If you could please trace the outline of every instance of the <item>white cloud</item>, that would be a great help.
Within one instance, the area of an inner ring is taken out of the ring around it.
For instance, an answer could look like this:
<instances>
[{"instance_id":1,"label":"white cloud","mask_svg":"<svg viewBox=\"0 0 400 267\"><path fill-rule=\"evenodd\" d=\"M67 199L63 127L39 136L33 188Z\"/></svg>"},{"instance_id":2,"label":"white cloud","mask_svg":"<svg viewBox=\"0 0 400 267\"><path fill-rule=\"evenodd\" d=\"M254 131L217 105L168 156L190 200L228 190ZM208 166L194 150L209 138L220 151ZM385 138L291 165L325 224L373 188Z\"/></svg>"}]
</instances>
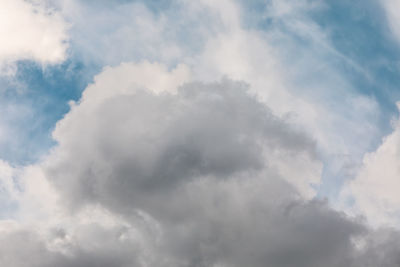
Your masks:
<instances>
[{"instance_id":1,"label":"white cloud","mask_svg":"<svg viewBox=\"0 0 400 267\"><path fill-rule=\"evenodd\" d=\"M396 0L380 0L386 12L389 25L396 39L397 38L400 42L400 14L399 10L400 6L400 2Z\"/></svg>"},{"instance_id":2,"label":"white cloud","mask_svg":"<svg viewBox=\"0 0 400 267\"><path fill-rule=\"evenodd\" d=\"M36 1L36 2L21 0L0 0L0 35L2 39L0 46L0 65L7 70L7 63L11 63L20 60L33 60L43 64L60 62L65 59L67 46L67 27L60 14L55 11L48 8L43 1Z\"/></svg>"},{"instance_id":3,"label":"white cloud","mask_svg":"<svg viewBox=\"0 0 400 267\"><path fill-rule=\"evenodd\" d=\"M10 214L14 208L14 206L17 202L18 192L17 186L14 179L18 175L15 169L5 162L0 160L0 211L1 211L0 215L7 218Z\"/></svg>"},{"instance_id":4,"label":"white cloud","mask_svg":"<svg viewBox=\"0 0 400 267\"><path fill-rule=\"evenodd\" d=\"M387 225L399 227L400 223L400 196L398 190L400 183L400 125L397 120L394 124L394 131L383 139L381 144L376 151L366 154L363 161L363 165L356 178L348 183L344 189L342 194L344 199L348 198L354 200L353 212L357 212L365 215L373 225L377 226L382 225Z\"/></svg>"}]
</instances>

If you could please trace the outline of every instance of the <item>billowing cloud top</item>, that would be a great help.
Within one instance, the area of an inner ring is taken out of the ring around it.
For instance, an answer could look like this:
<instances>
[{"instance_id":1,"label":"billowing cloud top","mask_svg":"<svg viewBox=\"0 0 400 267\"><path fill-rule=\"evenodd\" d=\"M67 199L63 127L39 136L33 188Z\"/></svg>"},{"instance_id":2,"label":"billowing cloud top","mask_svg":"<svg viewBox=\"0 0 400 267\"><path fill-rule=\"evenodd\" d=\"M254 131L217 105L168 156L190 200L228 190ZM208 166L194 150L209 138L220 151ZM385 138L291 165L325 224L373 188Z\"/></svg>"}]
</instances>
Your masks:
<instances>
[{"instance_id":1,"label":"billowing cloud top","mask_svg":"<svg viewBox=\"0 0 400 267\"><path fill-rule=\"evenodd\" d=\"M323 21L318 15L357 8L351 4L331 4L327 1L230 1L81 1L5 1L0 1L3 22L0 29L11 38L0 44L0 64L14 71L1 73L1 83L5 87L0 99L5 106L4 118L0 118L0 140L12 140L12 144L37 144L44 152L31 161L17 160L13 154L0 160L0 265L14 267L132 267L239 267L243 266L300 267L394 267L400 265L400 234L399 199L396 193L399 160L399 123L384 106L384 96L360 90L362 78L373 84L380 80L374 76L376 69L348 51L335 34L335 27L341 26L340 21ZM380 25L396 48L393 10L386 9L394 3L386 0L373 10L370 2L364 10L388 18ZM47 146L37 141L37 135L48 136L54 142ZM51 117L56 105L69 106ZM356 16L346 27L364 19ZM386 71L394 67L385 61ZM380 122L382 118L388 119L387 126Z\"/></svg>"}]
</instances>

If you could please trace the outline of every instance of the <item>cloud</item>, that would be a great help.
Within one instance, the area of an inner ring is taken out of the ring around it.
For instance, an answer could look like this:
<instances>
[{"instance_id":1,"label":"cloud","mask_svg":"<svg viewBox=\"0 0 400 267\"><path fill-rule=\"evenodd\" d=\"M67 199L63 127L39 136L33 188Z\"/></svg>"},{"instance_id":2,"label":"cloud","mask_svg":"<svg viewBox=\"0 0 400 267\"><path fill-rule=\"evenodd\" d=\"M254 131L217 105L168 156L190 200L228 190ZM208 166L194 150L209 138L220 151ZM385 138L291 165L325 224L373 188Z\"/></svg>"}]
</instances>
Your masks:
<instances>
[{"instance_id":1,"label":"cloud","mask_svg":"<svg viewBox=\"0 0 400 267\"><path fill-rule=\"evenodd\" d=\"M331 267L391 266L398 261L398 233L393 230L372 231L359 220L334 210L324 201L313 199L310 182L318 182L321 170L314 142L308 135L292 127L291 123L277 117L249 91L245 83L228 80L212 83L190 82L184 66L169 70L164 65L146 63L126 64L104 70L85 91L80 101L71 105L71 110L57 125L53 135L58 144L42 163L20 169L6 169L17 174L8 191L17 192L18 210L13 221L1 221L0 226L0 264L12 267L35 266L206 266L277 266ZM375 249L379 249L380 255L375 255Z\"/></svg>"},{"instance_id":2,"label":"cloud","mask_svg":"<svg viewBox=\"0 0 400 267\"><path fill-rule=\"evenodd\" d=\"M187 79L184 65L168 73L166 69L156 64L143 63L137 66L133 64L124 64L113 69L109 69L96 77L95 82L86 89L80 102L72 105L71 111L58 123L53 135L58 144L57 148L53 151L49 168L49 175L57 186L68 195L68 199L78 202L77 207L83 202L110 200L106 205L135 208L135 202L150 203L152 198L160 192L172 190L187 182L203 177L214 177L218 179L226 179L230 177L270 169L270 176L285 174L290 182L297 185L303 194L309 197L314 194L310 184L319 182L321 166L317 159L314 142L304 134L291 129L289 125L272 114L270 110L247 93L244 84L228 81L210 84L188 83L176 90L170 90ZM129 204L124 203L125 199L131 199ZM63 176L68 168L68 177ZM287 159L291 162L289 167L286 163Z\"/></svg>"},{"instance_id":3,"label":"cloud","mask_svg":"<svg viewBox=\"0 0 400 267\"><path fill-rule=\"evenodd\" d=\"M336 267L395 266L399 264L399 231L392 229L371 230L362 220L332 209L326 201L315 198L315 186L320 183L322 172L321 153L355 153L365 147L369 139L346 149L357 137L374 128L366 117L377 110L374 100L351 91L352 85L331 65L312 67L311 75L318 76L308 90L321 89L318 95L304 93L304 76L314 63L323 63L332 56L342 58L319 26L303 16L309 1L298 1L296 5L278 1L268 16L289 32L301 30L298 36L310 41L312 50L291 50L296 44L280 47L272 45L278 40L293 40L277 28L268 33L243 27L238 5L231 1L174 2L179 8L169 8L168 15L184 14L184 21L201 18L201 23L188 23L186 28L171 16L152 11L141 3L100 3L97 10L88 2L62 1L61 11L67 19L76 23L71 32L79 52L102 65L109 64L84 91L80 100L70 102L70 110L57 124L52 136L57 144L42 161L31 166L16 167L0 162L0 188L15 207L8 220L0 221L0 265L15 267L30 266L133 266L188 267L215 266ZM166 63L118 63L142 57L161 60ZM180 42L187 32L193 33L184 43L199 42L198 48L186 47ZM374 170L375 160L366 161L366 170ZM290 53L290 64L282 61L282 52ZM325 77L336 85L325 90ZM327 98L328 105L319 104L320 98ZM342 117L350 111L356 111L356 115ZM357 134L347 134L357 128ZM340 108L329 108L339 103Z\"/></svg>"},{"instance_id":4,"label":"cloud","mask_svg":"<svg viewBox=\"0 0 400 267\"><path fill-rule=\"evenodd\" d=\"M207 27L217 21L205 8L191 8L192 3L184 1L167 1L153 5L148 1L88 1L68 0L66 1L53 1L65 19L72 23L69 32L70 36L71 56L88 65L94 65L102 67L107 65L116 66L122 62L143 60L162 61L169 65L174 65L181 62L181 59L189 55L200 48L204 39L213 30ZM163 8L162 12L151 9L151 6L159 6L160 4ZM202 23L208 20L206 24ZM212 28L217 27L215 24Z\"/></svg>"},{"instance_id":5,"label":"cloud","mask_svg":"<svg viewBox=\"0 0 400 267\"><path fill-rule=\"evenodd\" d=\"M116 228L111 231L108 231L96 225L88 225L80 230L83 231L78 234L80 240L72 240L78 244L66 244L70 247L67 253L55 250L51 248L51 243L57 244L68 243L69 236L62 230L56 229L49 231L49 242L45 242L39 234L29 229L21 229L13 231L1 232L0 241L1 256L0 261L1 265L16 267L47 267L56 266L65 267L82 266L95 267L108 267L139 266L135 254L135 245L128 242L130 241L120 242L119 238L126 230L123 228Z\"/></svg>"},{"instance_id":6,"label":"cloud","mask_svg":"<svg viewBox=\"0 0 400 267\"><path fill-rule=\"evenodd\" d=\"M144 256L145 261L156 261L158 266L198 266L227 262L236 265L241 261L252 264L252 258L238 260L237 245L231 246L231 231L243 234L251 229L272 219L271 224L280 216L285 216L285 207L303 198L290 183L297 184L307 198L312 192L309 183L313 178L317 183L321 167L317 159L313 141L304 134L291 128L289 124L276 117L248 91L245 84L227 80L219 83L183 83L188 79L184 66L168 71L163 65L146 63L140 64L124 64L116 68L109 68L95 78L95 83L87 88L79 102L73 104L70 112L58 124L53 136L59 144L41 165L25 168L18 184L23 189L19 199L19 213L16 217L39 226L40 234L27 230L17 230L4 236L17 243L7 251L11 258L7 264L19 267L22 263L13 248L19 247L25 254L36 253L38 247L43 254L38 259L38 265L54 264L72 266L75 261L88 264L98 255L107 256L101 251L110 249L117 250L113 255L125 263L121 250L128 250L132 244L121 243L119 239L103 248L103 239L110 240L121 226L112 223L105 231L88 236L87 220L91 220L92 228L105 227L102 219L92 215L85 215L85 210L98 206L110 213L111 218L121 216L130 228L138 229L138 221L145 219L146 228L159 228L159 231L140 232L144 239L133 238L142 250L151 252L155 258L150 260L143 251L127 263ZM237 242L253 246L273 236L256 234L237 238ZM71 238L60 242L50 236L52 225L58 225ZM74 207L72 215L56 206L65 203ZM304 174L296 167L300 165L309 167ZM18 242L20 236L29 241L23 246ZM254 266L261 265L264 259L255 259ZM86 251L95 246L95 256ZM226 246L230 255L222 257ZM293 163L289 166L281 163L288 160ZM303 175L303 185L296 180ZM222 240L212 240L214 234ZM237 205L243 206L240 213ZM252 216L252 221L243 220ZM153 83L160 80L164 83Z\"/></svg>"},{"instance_id":7,"label":"cloud","mask_svg":"<svg viewBox=\"0 0 400 267\"><path fill-rule=\"evenodd\" d=\"M0 199L0 217L7 217L9 212L14 209L17 202L17 192L15 188L13 179L17 176L16 170L6 162L0 160L0 193L1 191Z\"/></svg>"},{"instance_id":8,"label":"cloud","mask_svg":"<svg viewBox=\"0 0 400 267\"><path fill-rule=\"evenodd\" d=\"M386 11L387 19L389 26L396 39L400 39L400 28L399 26L400 16L398 12L399 5L398 1L394 0L381 0L380 2L385 11Z\"/></svg>"},{"instance_id":9,"label":"cloud","mask_svg":"<svg viewBox=\"0 0 400 267\"><path fill-rule=\"evenodd\" d=\"M399 149L400 143L400 127L398 121L394 121L394 131L389 135L383 138L381 145L374 151L366 154L363 161L363 165L361 169L354 180L350 181L347 186L343 189L343 198L347 198L354 199L354 209L358 212L364 213L374 225L390 225L398 228L400 221L400 211L399 206L400 202L400 198L396 189L399 185L399 181L400 171L399 167L400 161L400 153Z\"/></svg>"},{"instance_id":10,"label":"cloud","mask_svg":"<svg viewBox=\"0 0 400 267\"><path fill-rule=\"evenodd\" d=\"M43 64L49 64L61 62L65 59L67 46L67 27L60 14L55 11L48 8L43 1L6 0L2 0L0 4L0 35L3 36L0 48L0 65L7 70L6 64L21 60L33 60Z\"/></svg>"}]
</instances>

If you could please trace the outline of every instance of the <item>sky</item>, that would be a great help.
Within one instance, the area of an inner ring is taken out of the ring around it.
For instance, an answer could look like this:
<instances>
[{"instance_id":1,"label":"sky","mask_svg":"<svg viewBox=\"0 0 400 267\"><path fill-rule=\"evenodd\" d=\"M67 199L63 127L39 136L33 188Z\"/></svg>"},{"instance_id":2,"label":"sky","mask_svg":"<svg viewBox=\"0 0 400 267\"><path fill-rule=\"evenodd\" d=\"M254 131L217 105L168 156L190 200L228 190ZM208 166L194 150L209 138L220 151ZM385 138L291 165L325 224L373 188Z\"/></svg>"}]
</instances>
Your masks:
<instances>
[{"instance_id":1,"label":"sky","mask_svg":"<svg viewBox=\"0 0 400 267\"><path fill-rule=\"evenodd\" d=\"M265 267L394 267L400 265L400 131L400 1L394 0L116 0L0 0L0 208L0 265L12 267L240 267L244 266Z\"/></svg>"}]
</instances>

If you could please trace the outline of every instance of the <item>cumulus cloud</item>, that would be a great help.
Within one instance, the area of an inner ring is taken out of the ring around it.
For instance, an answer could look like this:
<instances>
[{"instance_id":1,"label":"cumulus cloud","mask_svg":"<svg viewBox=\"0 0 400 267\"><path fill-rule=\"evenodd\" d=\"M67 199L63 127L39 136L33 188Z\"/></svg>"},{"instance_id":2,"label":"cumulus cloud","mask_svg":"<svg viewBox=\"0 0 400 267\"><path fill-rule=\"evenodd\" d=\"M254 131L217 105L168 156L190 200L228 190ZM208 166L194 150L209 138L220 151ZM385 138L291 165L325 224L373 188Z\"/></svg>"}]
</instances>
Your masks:
<instances>
[{"instance_id":1,"label":"cumulus cloud","mask_svg":"<svg viewBox=\"0 0 400 267\"><path fill-rule=\"evenodd\" d=\"M17 192L18 211L14 221L2 221L0 225L0 264L13 267L34 266L183 266L278 266L331 267L392 266L398 262L398 233L392 230L373 232L358 219L352 219L334 210L324 201L314 199L310 183L318 182L321 169L314 141L306 134L293 127L290 123L276 116L249 91L245 83L228 80L212 83L188 82L184 65L170 71L164 65L145 63L139 64L124 64L118 67L105 69L85 91L80 101L71 105L71 110L57 125L53 135L58 144L42 163L21 169L15 169L5 165L9 173L17 173L15 181L7 178L9 192Z\"/></svg>"},{"instance_id":2,"label":"cumulus cloud","mask_svg":"<svg viewBox=\"0 0 400 267\"><path fill-rule=\"evenodd\" d=\"M182 68L175 69L169 74L157 65L143 63L144 69L153 76L151 80L147 80L141 69L135 66L125 64L113 70L107 70L96 78L96 82L87 89L78 104L72 104L71 112L58 124L53 134L59 145L53 153L54 162L49 168L55 183L76 197L70 199L103 199L102 193L106 198L117 202L116 207L134 206L136 196L142 195L152 198L152 193L176 187L183 182L189 182L196 178L209 176L223 179L249 172L257 172L268 167L274 175L290 174L285 178L297 184L304 195L312 196L311 184L319 181L321 166L316 159L315 143L303 134L290 129L288 125L273 115L270 110L245 91L245 85L228 81L213 84L191 83L182 86L175 93L163 92L155 94L159 90L153 80L162 81L165 88L178 83ZM119 195L121 199L132 198L131 205L122 205L113 195ZM120 78L130 70L130 74L127 82ZM62 170L70 169L67 179ZM103 91L109 97L101 99ZM281 162L291 161L290 166ZM110 89L120 86L125 89ZM109 76L114 83L110 85ZM153 89L142 91L145 87Z\"/></svg>"},{"instance_id":3,"label":"cumulus cloud","mask_svg":"<svg viewBox=\"0 0 400 267\"><path fill-rule=\"evenodd\" d=\"M64 60L67 46L67 35L66 31L67 27L60 14L46 6L44 1L5 0L4 0L0 1L0 33L2 40L0 47L0 66L5 69L8 64L20 60L33 60L43 64L52 63L56 63Z\"/></svg>"}]
</instances>

